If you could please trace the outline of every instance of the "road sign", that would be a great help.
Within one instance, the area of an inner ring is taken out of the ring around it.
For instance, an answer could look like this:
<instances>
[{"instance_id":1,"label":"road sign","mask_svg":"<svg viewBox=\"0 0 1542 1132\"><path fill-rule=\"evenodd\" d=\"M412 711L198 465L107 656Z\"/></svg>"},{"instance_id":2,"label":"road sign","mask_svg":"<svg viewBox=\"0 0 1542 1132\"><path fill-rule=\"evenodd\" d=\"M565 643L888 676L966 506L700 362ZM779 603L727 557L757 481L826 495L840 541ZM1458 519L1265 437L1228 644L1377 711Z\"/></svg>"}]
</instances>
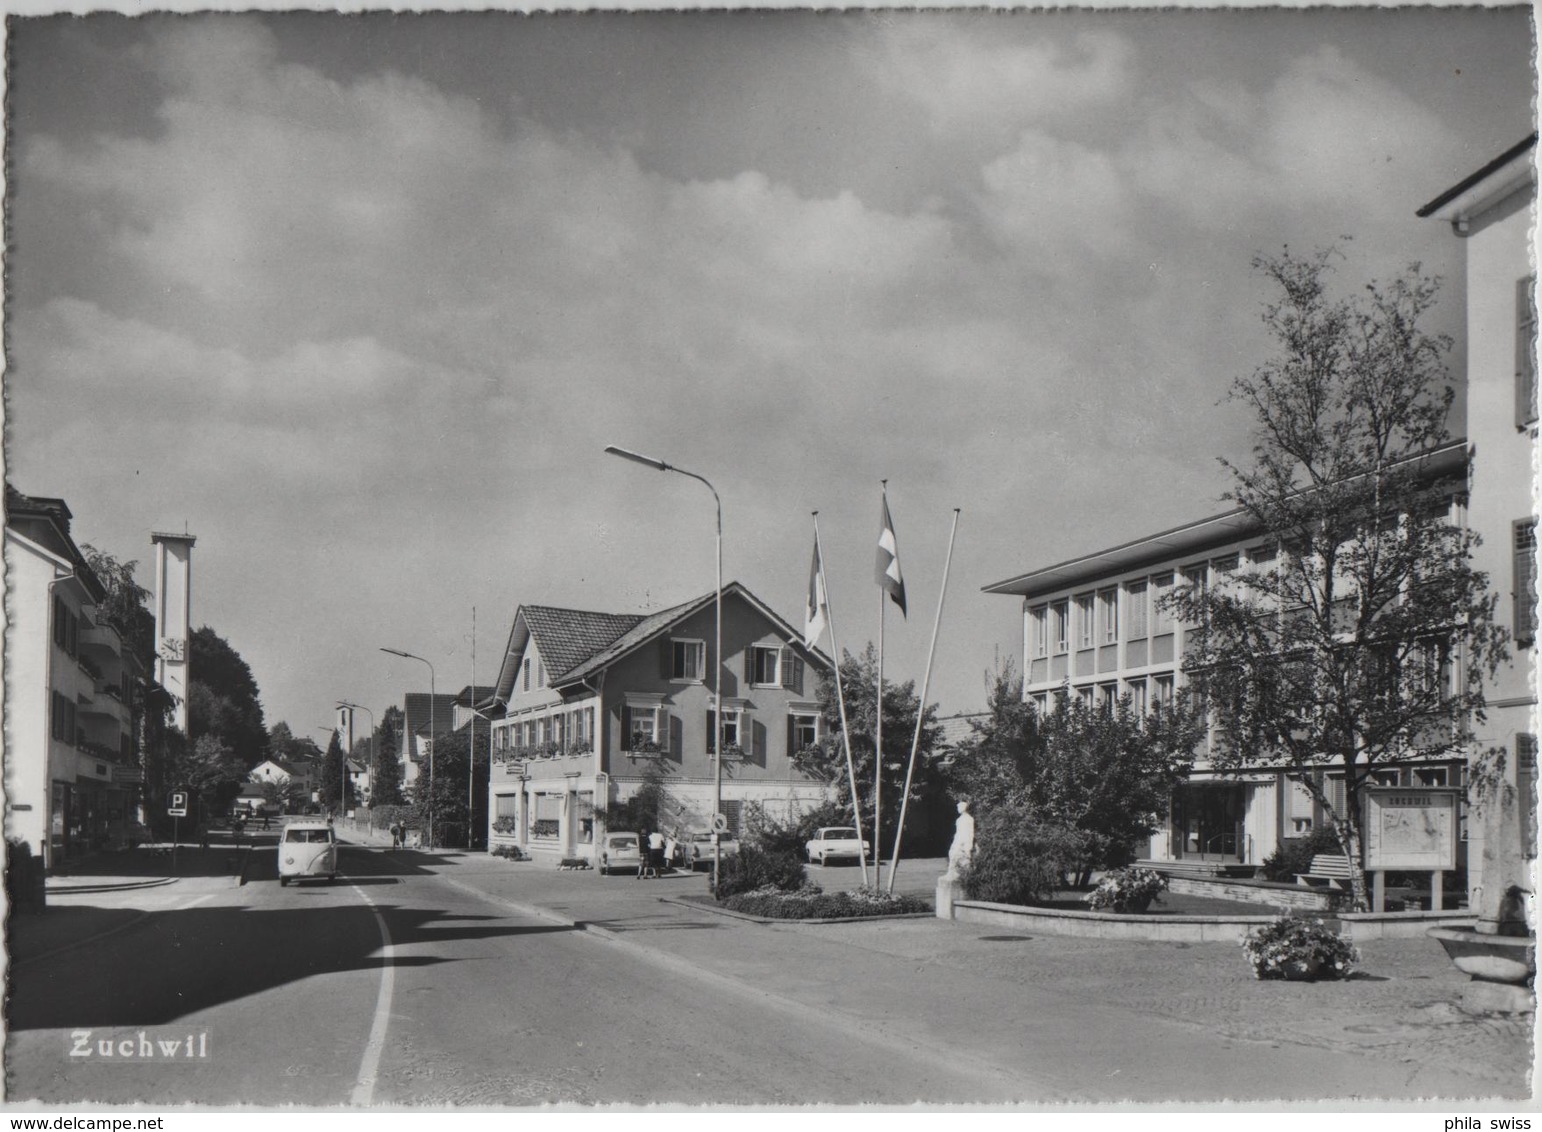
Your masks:
<instances>
[{"instance_id":1,"label":"road sign","mask_svg":"<svg viewBox=\"0 0 1542 1132\"><path fill-rule=\"evenodd\" d=\"M177 791L171 793L167 812L169 816L179 817L187 815L188 796L186 792Z\"/></svg>"},{"instance_id":2,"label":"road sign","mask_svg":"<svg viewBox=\"0 0 1542 1132\"><path fill-rule=\"evenodd\" d=\"M727 818L723 813L719 812L714 816L713 823L713 827L714 831L720 834L727 831L728 825Z\"/></svg>"}]
</instances>

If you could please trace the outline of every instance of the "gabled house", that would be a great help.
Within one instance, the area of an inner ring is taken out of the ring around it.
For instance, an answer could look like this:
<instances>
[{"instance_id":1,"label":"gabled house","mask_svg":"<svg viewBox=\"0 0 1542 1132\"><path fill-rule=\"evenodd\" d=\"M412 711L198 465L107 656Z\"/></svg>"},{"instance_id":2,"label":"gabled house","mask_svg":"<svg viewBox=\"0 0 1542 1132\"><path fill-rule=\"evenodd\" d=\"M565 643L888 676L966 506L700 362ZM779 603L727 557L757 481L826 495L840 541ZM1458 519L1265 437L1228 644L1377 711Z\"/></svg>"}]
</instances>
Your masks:
<instances>
[{"instance_id":1,"label":"gabled house","mask_svg":"<svg viewBox=\"0 0 1542 1132\"><path fill-rule=\"evenodd\" d=\"M454 731L456 694L405 693L403 704L403 723L399 756L402 766L401 782L404 789L410 789L420 777L427 777L433 740Z\"/></svg>"},{"instance_id":2,"label":"gabled house","mask_svg":"<svg viewBox=\"0 0 1542 1132\"><path fill-rule=\"evenodd\" d=\"M622 614L526 605L517 610L487 713L492 719L492 765L490 771L490 845L515 843L535 857L590 857L608 808L652 781L664 789L671 827L687 832L710 827L720 768L722 812L736 831L747 803L758 803L777 815L825 801L830 787L795 768L793 754L823 738L818 682L832 668L828 656L803 646L799 632L741 585L733 582L723 589L722 658L716 656L715 591L652 615ZM713 667L721 678L723 750L717 762Z\"/></svg>"}]
</instances>

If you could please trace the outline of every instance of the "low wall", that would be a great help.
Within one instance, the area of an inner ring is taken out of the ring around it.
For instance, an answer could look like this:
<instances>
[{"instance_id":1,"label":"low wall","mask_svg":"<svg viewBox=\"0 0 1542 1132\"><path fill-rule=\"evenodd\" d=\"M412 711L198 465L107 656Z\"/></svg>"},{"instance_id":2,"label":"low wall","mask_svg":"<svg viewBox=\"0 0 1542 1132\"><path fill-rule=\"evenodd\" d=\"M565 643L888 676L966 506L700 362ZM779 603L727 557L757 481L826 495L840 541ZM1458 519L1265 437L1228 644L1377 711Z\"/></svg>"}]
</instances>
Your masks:
<instances>
[{"instance_id":1,"label":"low wall","mask_svg":"<svg viewBox=\"0 0 1542 1132\"><path fill-rule=\"evenodd\" d=\"M1022 932L1086 938L1181 942L1239 942L1256 929L1277 919L1277 915L1200 916L1156 914L1126 914L1037 908L958 899L944 900L939 892L937 915L961 922L986 924ZM1472 916L1463 912L1425 912L1343 913L1332 916L1343 935L1354 941L1423 937L1430 927L1471 922Z\"/></svg>"},{"instance_id":2,"label":"low wall","mask_svg":"<svg viewBox=\"0 0 1542 1132\"><path fill-rule=\"evenodd\" d=\"M1207 879L1169 874L1169 892L1307 912L1328 912L1347 905L1351 894L1346 891L1317 886L1293 885L1261 881Z\"/></svg>"}]
</instances>

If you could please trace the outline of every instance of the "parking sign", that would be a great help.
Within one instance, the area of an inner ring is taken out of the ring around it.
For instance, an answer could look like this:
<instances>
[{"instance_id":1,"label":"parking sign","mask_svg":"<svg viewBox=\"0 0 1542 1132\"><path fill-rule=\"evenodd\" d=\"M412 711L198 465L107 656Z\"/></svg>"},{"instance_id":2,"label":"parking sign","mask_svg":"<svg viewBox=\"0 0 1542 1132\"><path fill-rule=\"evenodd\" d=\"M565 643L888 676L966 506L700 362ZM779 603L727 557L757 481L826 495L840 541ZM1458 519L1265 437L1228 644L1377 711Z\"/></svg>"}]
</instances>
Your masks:
<instances>
[{"instance_id":1,"label":"parking sign","mask_svg":"<svg viewBox=\"0 0 1542 1132\"><path fill-rule=\"evenodd\" d=\"M168 816L180 817L187 815L187 793L183 791L175 791L170 794L170 799L167 811Z\"/></svg>"}]
</instances>

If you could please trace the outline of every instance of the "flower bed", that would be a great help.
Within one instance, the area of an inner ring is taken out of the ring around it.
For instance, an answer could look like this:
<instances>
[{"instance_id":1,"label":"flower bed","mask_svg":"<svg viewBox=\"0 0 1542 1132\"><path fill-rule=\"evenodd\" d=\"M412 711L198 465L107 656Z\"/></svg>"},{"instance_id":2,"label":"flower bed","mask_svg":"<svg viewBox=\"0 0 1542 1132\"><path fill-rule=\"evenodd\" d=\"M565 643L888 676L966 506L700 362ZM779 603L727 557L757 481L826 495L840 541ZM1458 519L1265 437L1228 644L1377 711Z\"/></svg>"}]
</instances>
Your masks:
<instances>
[{"instance_id":1,"label":"flower bed","mask_svg":"<svg viewBox=\"0 0 1542 1132\"><path fill-rule=\"evenodd\" d=\"M827 894L816 885L789 892L767 886L728 897L721 901L721 906L728 910L769 919L840 919L928 912L932 910L930 902L920 897L902 894L891 895L869 889Z\"/></svg>"},{"instance_id":2,"label":"flower bed","mask_svg":"<svg viewBox=\"0 0 1542 1132\"><path fill-rule=\"evenodd\" d=\"M494 845L489 855L516 861L523 861L531 859L519 846L507 844Z\"/></svg>"},{"instance_id":3,"label":"flower bed","mask_svg":"<svg viewBox=\"0 0 1542 1132\"><path fill-rule=\"evenodd\" d=\"M1340 979L1347 977L1360 957L1357 949L1320 920L1286 916L1257 930L1242 941L1242 948L1258 979L1285 979L1289 980Z\"/></svg>"},{"instance_id":4,"label":"flower bed","mask_svg":"<svg viewBox=\"0 0 1542 1132\"><path fill-rule=\"evenodd\" d=\"M1094 910L1107 910L1119 913L1144 912L1168 887L1167 877L1154 870L1140 867L1127 867L1114 870L1104 876L1093 891L1086 896L1086 901Z\"/></svg>"}]
</instances>

